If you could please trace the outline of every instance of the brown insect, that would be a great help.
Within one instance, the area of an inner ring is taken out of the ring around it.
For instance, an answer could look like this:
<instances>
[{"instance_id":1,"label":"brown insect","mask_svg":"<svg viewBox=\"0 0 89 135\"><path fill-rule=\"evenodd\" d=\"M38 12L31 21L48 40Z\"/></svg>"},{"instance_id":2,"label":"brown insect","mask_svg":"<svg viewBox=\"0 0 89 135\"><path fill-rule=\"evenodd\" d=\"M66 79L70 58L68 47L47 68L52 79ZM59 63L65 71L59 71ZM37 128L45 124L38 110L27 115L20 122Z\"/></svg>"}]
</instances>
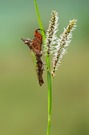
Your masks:
<instances>
[{"instance_id":1,"label":"brown insect","mask_svg":"<svg viewBox=\"0 0 89 135\"><path fill-rule=\"evenodd\" d=\"M33 40L29 39L30 38L24 39L21 40L34 52L36 59L36 70L39 82L40 86L42 86L43 82L44 84L43 78L42 74L43 76L43 69L44 71L43 66L43 62L41 58L42 56L42 36L40 32L38 31L42 29L36 29L34 33L34 37Z\"/></svg>"}]
</instances>

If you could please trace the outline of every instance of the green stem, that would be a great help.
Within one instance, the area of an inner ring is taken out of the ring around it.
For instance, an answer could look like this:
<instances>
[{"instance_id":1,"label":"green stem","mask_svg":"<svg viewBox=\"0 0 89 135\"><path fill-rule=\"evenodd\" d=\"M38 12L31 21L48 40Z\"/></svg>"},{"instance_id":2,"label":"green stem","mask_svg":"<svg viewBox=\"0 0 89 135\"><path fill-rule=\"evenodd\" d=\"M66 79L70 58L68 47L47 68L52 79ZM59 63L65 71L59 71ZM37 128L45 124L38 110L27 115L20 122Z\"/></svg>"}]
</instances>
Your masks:
<instances>
[{"instance_id":1,"label":"green stem","mask_svg":"<svg viewBox=\"0 0 89 135\"><path fill-rule=\"evenodd\" d=\"M48 54L46 57L47 71L47 76L48 90L48 120L47 131L46 135L50 135L50 131L51 121L51 117L52 103L52 84L51 79L50 66L50 58Z\"/></svg>"},{"instance_id":2,"label":"green stem","mask_svg":"<svg viewBox=\"0 0 89 135\"><path fill-rule=\"evenodd\" d=\"M46 60L47 72L47 76L48 90L48 118L47 131L46 135L50 135L50 131L51 121L51 117L52 103L52 84L51 79L50 66L50 58L48 54L46 56ZM43 27L42 22L40 16L40 15L38 7L36 0L34 0L34 3L36 11L38 22L40 28L44 30ZM44 31L42 31L43 41L45 41L45 35Z\"/></svg>"}]
</instances>

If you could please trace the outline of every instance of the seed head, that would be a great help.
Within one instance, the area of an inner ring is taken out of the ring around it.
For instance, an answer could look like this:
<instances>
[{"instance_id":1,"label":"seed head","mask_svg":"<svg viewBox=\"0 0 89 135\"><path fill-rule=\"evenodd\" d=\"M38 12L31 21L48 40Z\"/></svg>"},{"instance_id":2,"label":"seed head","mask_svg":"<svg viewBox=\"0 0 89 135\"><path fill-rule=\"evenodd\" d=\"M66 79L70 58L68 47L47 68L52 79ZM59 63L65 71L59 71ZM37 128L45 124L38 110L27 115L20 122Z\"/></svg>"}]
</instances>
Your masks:
<instances>
[{"instance_id":1,"label":"seed head","mask_svg":"<svg viewBox=\"0 0 89 135\"><path fill-rule=\"evenodd\" d=\"M54 51L51 50L53 50L53 46L56 42L57 36L56 38L56 33L58 30L58 13L56 11L52 11L51 18L51 20L49 22L48 31L47 29L46 36L46 42L45 40L46 44L44 49L46 54L50 54Z\"/></svg>"},{"instance_id":2,"label":"seed head","mask_svg":"<svg viewBox=\"0 0 89 135\"><path fill-rule=\"evenodd\" d=\"M76 25L76 20L74 19L70 21L69 22L69 23L66 29L64 29L64 32L59 36L61 37L57 39L57 41L56 50L54 51L53 62L53 67L52 74L54 77L55 71L56 70L57 70L60 65L61 61L67 50L67 46L68 47L70 42L71 42L72 35L72 31L75 29Z\"/></svg>"}]
</instances>

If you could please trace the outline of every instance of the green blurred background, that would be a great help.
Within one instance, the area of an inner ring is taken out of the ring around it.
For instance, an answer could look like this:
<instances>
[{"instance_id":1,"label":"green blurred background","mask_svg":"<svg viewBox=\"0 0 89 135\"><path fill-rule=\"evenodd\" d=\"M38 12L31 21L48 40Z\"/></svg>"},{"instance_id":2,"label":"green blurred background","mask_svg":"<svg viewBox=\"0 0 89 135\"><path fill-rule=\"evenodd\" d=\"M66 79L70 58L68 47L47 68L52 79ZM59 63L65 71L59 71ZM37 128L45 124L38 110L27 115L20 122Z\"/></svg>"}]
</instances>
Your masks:
<instances>
[{"instance_id":1,"label":"green blurred background","mask_svg":"<svg viewBox=\"0 0 89 135\"><path fill-rule=\"evenodd\" d=\"M21 42L21 37L26 37L33 38L33 33L35 29L39 27L38 25L34 7L34 4L32 0L0 0L0 135L46 135L47 119L47 93L46 72L44 76L45 83L41 88L39 85L37 79L33 62L31 57L30 50ZM73 33L73 39L68 49L68 53L64 57L60 68L57 72L57 74L53 81L53 101L52 116L51 135L89 135L89 0L37 0L39 7L42 20L45 30L47 29L50 18L51 11L54 10L58 11L59 15L59 30L58 34L62 33L64 27L66 27L69 21L74 18L78 20L76 29Z\"/></svg>"}]
</instances>

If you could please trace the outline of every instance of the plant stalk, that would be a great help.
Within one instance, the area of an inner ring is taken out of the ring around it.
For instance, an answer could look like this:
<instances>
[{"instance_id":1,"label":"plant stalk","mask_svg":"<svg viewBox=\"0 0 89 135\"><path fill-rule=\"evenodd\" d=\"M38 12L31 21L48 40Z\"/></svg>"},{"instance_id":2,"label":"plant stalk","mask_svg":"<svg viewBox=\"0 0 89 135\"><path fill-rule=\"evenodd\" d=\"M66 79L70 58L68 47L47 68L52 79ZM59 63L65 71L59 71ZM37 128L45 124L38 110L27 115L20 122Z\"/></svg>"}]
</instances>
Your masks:
<instances>
[{"instance_id":1,"label":"plant stalk","mask_svg":"<svg viewBox=\"0 0 89 135\"><path fill-rule=\"evenodd\" d=\"M48 116L47 129L46 135L50 135L51 119L51 115L52 105L52 83L51 79L50 66L50 58L49 54L46 54L46 59L47 73L47 78L48 92ZM43 29L44 30L43 27L40 15L38 7L36 0L34 0L35 10L36 8L36 13L38 21L38 22L40 29ZM41 33L42 33L43 39L43 43L45 40L45 34L43 30Z\"/></svg>"},{"instance_id":2,"label":"plant stalk","mask_svg":"<svg viewBox=\"0 0 89 135\"><path fill-rule=\"evenodd\" d=\"M52 105L52 84L51 79L50 66L50 58L48 54L46 57L47 71L47 76L48 90L48 122L46 135L50 135L51 119L51 115Z\"/></svg>"}]
</instances>

